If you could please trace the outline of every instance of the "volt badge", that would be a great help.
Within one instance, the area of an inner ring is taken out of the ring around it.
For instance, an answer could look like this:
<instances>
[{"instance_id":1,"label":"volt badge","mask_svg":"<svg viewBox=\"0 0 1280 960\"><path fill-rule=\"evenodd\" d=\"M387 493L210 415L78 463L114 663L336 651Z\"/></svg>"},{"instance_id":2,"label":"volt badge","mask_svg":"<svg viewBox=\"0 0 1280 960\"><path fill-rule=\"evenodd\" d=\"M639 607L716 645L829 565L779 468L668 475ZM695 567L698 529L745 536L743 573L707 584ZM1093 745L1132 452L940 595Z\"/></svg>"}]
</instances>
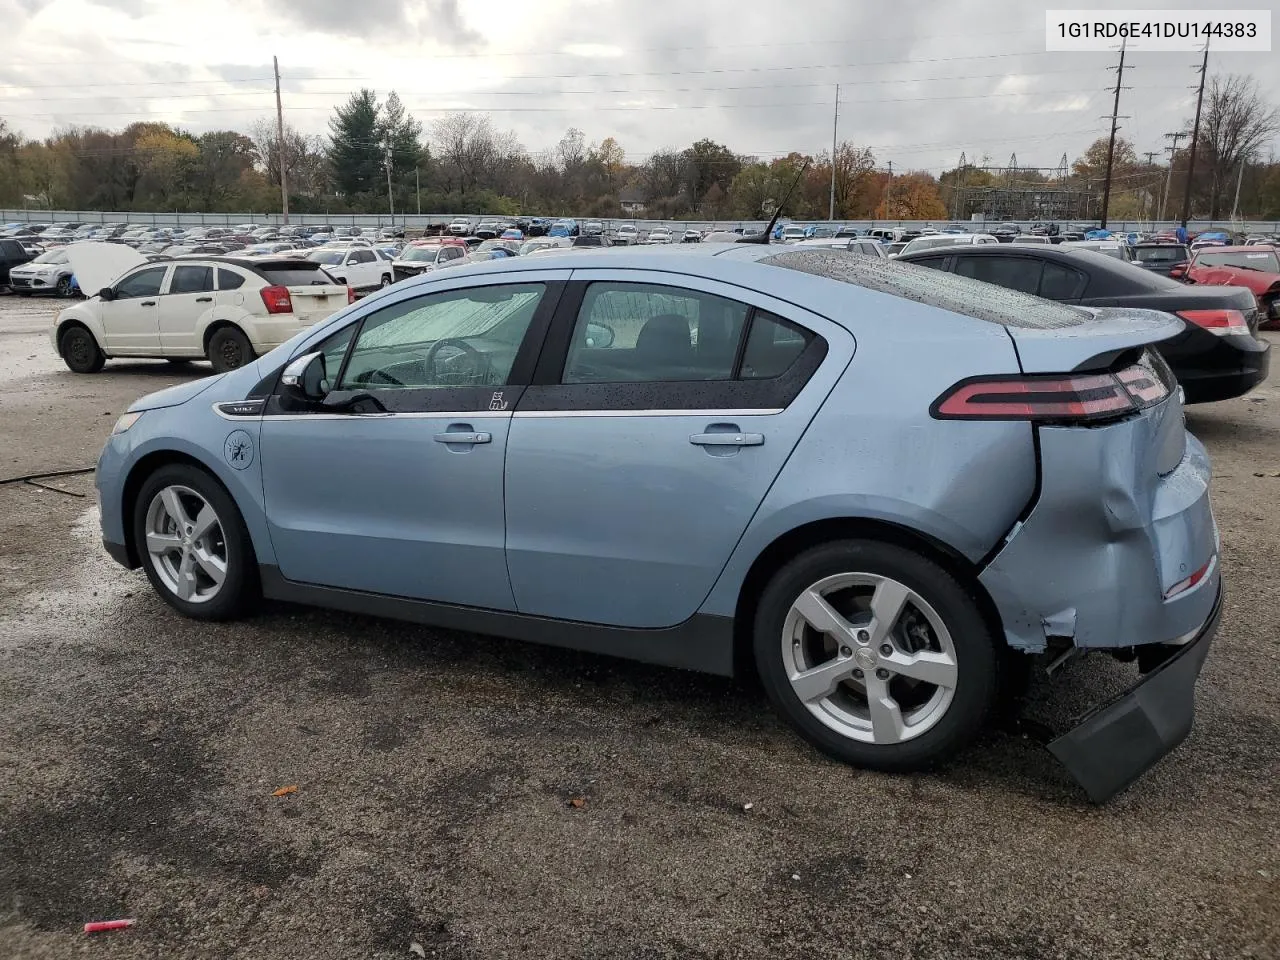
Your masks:
<instances>
[{"instance_id":1,"label":"volt badge","mask_svg":"<svg viewBox=\"0 0 1280 960\"><path fill-rule=\"evenodd\" d=\"M235 430L228 435L224 443L224 458L230 466L238 470L244 470L252 464L254 456L252 438L245 430Z\"/></svg>"}]
</instances>

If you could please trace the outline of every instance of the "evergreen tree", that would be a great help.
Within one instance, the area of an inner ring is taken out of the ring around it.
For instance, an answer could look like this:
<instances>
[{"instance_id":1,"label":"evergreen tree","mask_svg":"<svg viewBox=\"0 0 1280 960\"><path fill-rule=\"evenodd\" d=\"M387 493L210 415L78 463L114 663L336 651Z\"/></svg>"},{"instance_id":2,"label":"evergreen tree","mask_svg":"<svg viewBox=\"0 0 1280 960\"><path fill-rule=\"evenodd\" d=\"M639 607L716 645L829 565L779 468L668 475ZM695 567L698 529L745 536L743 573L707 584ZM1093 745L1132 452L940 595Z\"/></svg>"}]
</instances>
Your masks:
<instances>
[{"instance_id":1,"label":"evergreen tree","mask_svg":"<svg viewBox=\"0 0 1280 960\"><path fill-rule=\"evenodd\" d=\"M423 124L408 114L396 92L392 91L383 107L381 117L381 139L385 147L389 145L392 157L392 168L393 178L397 184L413 183L413 172L423 162L423 151L420 139Z\"/></svg>"},{"instance_id":2,"label":"evergreen tree","mask_svg":"<svg viewBox=\"0 0 1280 960\"><path fill-rule=\"evenodd\" d=\"M348 198L378 191L384 176L384 140L379 105L373 90L363 88L349 98L346 104L335 109L335 114L330 120L331 142L329 150L329 162L337 191Z\"/></svg>"}]
</instances>

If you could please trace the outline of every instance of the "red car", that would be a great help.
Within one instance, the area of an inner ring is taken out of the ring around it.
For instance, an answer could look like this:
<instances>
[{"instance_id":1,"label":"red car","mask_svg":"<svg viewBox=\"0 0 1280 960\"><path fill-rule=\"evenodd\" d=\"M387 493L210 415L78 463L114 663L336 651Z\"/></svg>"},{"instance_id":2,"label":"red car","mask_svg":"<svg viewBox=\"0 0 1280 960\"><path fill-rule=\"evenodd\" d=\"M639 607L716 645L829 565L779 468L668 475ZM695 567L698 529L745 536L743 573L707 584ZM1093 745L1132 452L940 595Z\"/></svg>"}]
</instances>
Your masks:
<instances>
[{"instance_id":1,"label":"red car","mask_svg":"<svg viewBox=\"0 0 1280 960\"><path fill-rule=\"evenodd\" d=\"M1183 268L1175 267L1169 275L1195 284L1242 286L1252 291L1257 301L1261 320L1260 326L1269 329L1280 327L1280 250L1276 246L1255 244L1246 246L1225 246L1197 250L1188 264Z\"/></svg>"}]
</instances>

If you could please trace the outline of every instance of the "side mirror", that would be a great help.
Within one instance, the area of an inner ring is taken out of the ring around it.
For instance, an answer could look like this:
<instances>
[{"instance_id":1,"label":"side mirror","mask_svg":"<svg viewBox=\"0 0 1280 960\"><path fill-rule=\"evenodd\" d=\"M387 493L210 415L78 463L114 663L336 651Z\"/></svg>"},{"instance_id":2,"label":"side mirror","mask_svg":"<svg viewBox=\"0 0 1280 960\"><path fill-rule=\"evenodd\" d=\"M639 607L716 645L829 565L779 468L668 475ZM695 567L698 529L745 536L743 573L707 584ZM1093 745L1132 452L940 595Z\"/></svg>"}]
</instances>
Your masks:
<instances>
[{"instance_id":1,"label":"side mirror","mask_svg":"<svg viewBox=\"0 0 1280 960\"><path fill-rule=\"evenodd\" d=\"M586 329L586 346L593 348L607 348L612 346L615 338L614 331L607 325L595 322L588 322Z\"/></svg>"},{"instance_id":2,"label":"side mirror","mask_svg":"<svg viewBox=\"0 0 1280 960\"><path fill-rule=\"evenodd\" d=\"M107 287L103 287L98 293L99 298L104 301L110 301L115 299L114 289Z\"/></svg>"},{"instance_id":3,"label":"side mirror","mask_svg":"<svg viewBox=\"0 0 1280 960\"><path fill-rule=\"evenodd\" d=\"M281 374L281 383L285 394L296 400L311 403L323 401L330 391L331 386L327 378L325 360L322 352L315 352L300 356L289 364Z\"/></svg>"}]
</instances>

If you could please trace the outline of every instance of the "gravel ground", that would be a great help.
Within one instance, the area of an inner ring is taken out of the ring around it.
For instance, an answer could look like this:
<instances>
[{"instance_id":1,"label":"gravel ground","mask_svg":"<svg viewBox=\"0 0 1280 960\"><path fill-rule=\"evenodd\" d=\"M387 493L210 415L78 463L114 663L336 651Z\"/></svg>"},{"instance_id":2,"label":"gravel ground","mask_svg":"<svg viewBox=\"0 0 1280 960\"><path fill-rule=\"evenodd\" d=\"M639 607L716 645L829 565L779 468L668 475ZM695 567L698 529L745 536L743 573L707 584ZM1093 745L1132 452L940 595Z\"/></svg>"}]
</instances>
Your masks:
<instances>
[{"instance_id":1,"label":"gravel ground","mask_svg":"<svg viewBox=\"0 0 1280 960\"><path fill-rule=\"evenodd\" d=\"M279 605L250 622L209 626L181 619L154 597L141 573L120 570L101 552L90 477L53 481L65 494L19 483L0 487L0 957L329 958L428 957L1277 958L1280 954L1280 642L1277 638L1280 510L1280 377L1245 399L1190 410L1188 424L1211 448L1230 599L1198 690L1198 724L1187 742L1111 805L1093 808L1032 740L994 730L948 769L923 776L888 776L854 770L818 756L775 719L759 693L722 680L457 633ZM56 303L0 299L0 477L91 465L115 418L133 398L208 369L112 363L99 376L75 377L54 358L44 333ZM1097 657L1070 666L1042 710L1058 721L1099 687L1129 680L1128 667ZM85 937L84 921L136 916L133 929Z\"/></svg>"}]
</instances>

